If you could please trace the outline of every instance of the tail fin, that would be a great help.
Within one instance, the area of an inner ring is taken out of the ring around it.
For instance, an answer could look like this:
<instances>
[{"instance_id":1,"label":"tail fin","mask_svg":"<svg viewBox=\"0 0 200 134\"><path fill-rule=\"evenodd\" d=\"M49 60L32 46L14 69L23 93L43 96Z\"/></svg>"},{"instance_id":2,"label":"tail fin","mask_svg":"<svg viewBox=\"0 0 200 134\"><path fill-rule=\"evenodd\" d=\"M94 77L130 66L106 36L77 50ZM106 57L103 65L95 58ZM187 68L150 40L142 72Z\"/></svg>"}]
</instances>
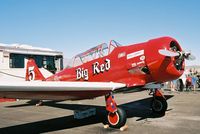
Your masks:
<instances>
[{"instance_id":1,"label":"tail fin","mask_svg":"<svg viewBox=\"0 0 200 134\"><path fill-rule=\"evenodd\" d=\"M45 80L45 78L40 71L37 65L36 64L34 59L29 59L27 63L26 70L26 81L41 80Z\"/></svg>"}]
</instances>

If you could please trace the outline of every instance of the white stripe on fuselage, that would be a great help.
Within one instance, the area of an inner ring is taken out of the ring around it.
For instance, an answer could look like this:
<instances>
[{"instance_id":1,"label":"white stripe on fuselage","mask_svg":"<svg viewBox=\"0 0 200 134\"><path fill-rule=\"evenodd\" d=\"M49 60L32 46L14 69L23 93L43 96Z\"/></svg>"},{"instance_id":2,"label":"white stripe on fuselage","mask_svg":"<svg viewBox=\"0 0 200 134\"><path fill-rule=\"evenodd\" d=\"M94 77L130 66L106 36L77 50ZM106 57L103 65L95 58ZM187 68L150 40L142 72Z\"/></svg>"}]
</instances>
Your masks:
<instances>
[{"instance_id":1,"label":"white stripe on fuselage","mask_svg":"<svg viewBox=\"0 0 200 134\"><path fill-rule=\"evenodd\" d=\"M141 51L137 51L132 53L127 54L127 59L129 59L139 56L144 55L144 50L139 50Z\"/></svg>"}]
</instances>

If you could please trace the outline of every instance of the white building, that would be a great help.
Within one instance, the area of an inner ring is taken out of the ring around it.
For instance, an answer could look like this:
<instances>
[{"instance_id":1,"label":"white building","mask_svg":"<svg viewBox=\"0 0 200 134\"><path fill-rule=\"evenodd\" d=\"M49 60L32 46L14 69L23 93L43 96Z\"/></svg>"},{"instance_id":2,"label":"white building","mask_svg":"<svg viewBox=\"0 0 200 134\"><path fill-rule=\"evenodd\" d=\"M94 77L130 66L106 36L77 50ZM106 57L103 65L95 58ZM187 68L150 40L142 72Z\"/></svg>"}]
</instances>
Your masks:
<instances>
[{"instance_id":1,"label":"white building","mask_svg":"<svg viewBox=\"0 0 200 134\"><path fill-rule=\"evenodd\" d=\"M27 59L32 58L34 58L36 62L36 63L45 77L51 76L53 72L59 71L63 69L63 53L58 51L50 50L52 49L34 47L27 45L13 44L9 45L0 43L0 80L25 80L26 65Z\"/></svg>"}]
</instances>

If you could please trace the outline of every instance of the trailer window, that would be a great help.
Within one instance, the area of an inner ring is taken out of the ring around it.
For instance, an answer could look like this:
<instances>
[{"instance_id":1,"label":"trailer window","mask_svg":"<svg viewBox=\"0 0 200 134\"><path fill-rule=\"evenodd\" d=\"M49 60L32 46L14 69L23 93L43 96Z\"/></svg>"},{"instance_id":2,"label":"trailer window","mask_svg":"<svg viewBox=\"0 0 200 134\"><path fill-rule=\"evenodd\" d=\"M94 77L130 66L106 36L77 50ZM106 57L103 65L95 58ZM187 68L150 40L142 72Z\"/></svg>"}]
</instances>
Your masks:
<instances>
[{"instance_id":1,"label":"trailer window","mask_svg":"<svg viewBox=\"0 0 200 134\"><path fill-rule=\"evenodd\" d=\"M10 68L24 68L24 55L18 54L12 54L11 52L10 57L10 59L9 64Z\"/></svg>"},{"instance_id":2,"label":"trailer window","mask_svg":"<svg viewBox=\"0 0 200 134\"><path fill-rule=\"evenodd\" d=\"M24 68L25 66L25 59L29 59L32 58L34 59L36 63L39 68L43 68L42 67L48 70L53 73L57 72L55 71L61 71L59 70L63 69L63 62L62 58L63 59L62 55L53 56L41 55L32 55L22 54L10 53L10 55L9 64L10 68Z\"/></svg>"}]
</instances>

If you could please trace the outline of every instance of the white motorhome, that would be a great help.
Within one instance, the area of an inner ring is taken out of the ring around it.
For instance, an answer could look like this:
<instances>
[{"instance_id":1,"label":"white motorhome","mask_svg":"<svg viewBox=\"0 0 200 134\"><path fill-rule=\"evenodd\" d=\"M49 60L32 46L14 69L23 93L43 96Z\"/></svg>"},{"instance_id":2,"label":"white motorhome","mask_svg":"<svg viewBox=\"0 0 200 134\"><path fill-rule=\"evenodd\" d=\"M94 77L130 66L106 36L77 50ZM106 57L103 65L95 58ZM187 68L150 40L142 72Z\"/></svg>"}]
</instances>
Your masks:
<instances>
[{"instance_id":1,"label":"white motorhome","mask_svg":"<svg viewBox=\"0 0 200 134\"><path fill-rule=\"evenodd\" d=\"M0 80L12 80L10 79L17 80L23 80L25 79L26 65L27 59L31 58L35 58L36 63L45 77L47 77L51 75L57 71L59 71L63 69L63 53L58 51L56 51L46 48L42 48L34 47L27 45L19 44L15 44L9 45L0 43Z\"/></svg>"}]
</instances>

